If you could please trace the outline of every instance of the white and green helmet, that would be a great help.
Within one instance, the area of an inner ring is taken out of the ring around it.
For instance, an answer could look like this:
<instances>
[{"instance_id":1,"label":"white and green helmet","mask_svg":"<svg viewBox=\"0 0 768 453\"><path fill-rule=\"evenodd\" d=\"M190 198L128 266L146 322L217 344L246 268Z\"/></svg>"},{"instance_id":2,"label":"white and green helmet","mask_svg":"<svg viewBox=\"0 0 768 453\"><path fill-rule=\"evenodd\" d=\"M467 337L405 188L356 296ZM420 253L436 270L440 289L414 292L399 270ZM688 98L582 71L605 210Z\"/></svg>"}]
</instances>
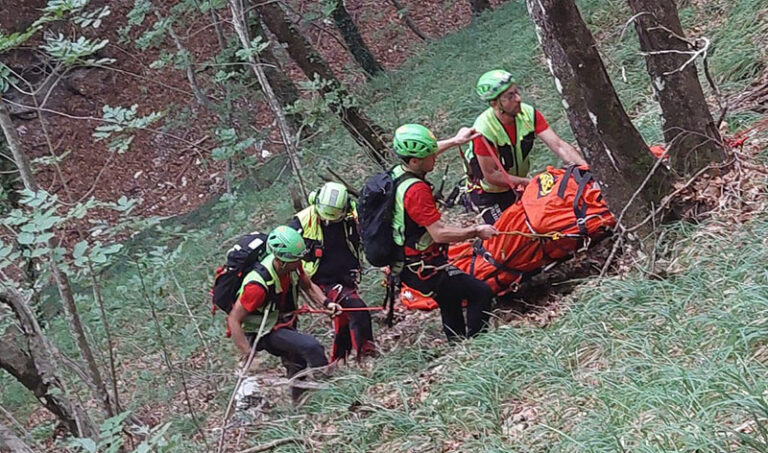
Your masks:
<instances>
[{"instance_id":1,"label":"white and green helmet","mask_svg":"<svg viewBox=\"0 0 768 453\"><path fill-rule=\"evenodd\" d=\"M329 221L338 221L347 213L349 202L349 196L348 191L344 185L334 182L326 182L314 198L313 203L318 214L323 219Z\"/></svg>"},{"instance_id":2,"label":"white and green helmet","mask_svg":"<svg viewBox=\"0 0 768 453\"><path fill-rule=\"evenodd\" d=\"M489 101L495 99L510 87L516 83L511 73L500 69L489 71L483 74L479 79L476 86L476 92L481 99L485 101Z\"/></svg>"}]
</instances>

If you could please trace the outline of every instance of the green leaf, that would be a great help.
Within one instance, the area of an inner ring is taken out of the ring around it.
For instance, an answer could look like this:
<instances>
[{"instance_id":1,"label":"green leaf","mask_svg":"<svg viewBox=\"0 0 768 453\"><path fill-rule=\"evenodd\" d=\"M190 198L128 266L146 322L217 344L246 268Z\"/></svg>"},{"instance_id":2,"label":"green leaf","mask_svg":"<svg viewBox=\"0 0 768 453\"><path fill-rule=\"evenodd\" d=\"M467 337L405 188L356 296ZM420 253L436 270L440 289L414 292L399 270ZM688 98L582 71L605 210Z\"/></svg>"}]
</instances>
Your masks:
<instances>
[{"instance_id":1,"label":"green leaf","mask_svg":"<svg viewBox=\"0 0 768 453\"><path fill-rule=\"evenodd\" d=\"M45 45L40 47L46 51L53 57L66 65L73 65L81 61L85 57L89 56L104 48L110 42L106 39L100 40L91 40L82 36L75 40L70 40L60 33L56 38L48 38Z\"/></svg>"},{"instance_id":2,"label":"green leaf","mask_svg":"<svg viewBox=\"0 0 768 453\"><path fill-rule=\"evenodd\" d=\"M136 0L132 9L127 13L128 24L134 26L141 25L145 18L146 14L150 11L151 5L149 0Z\"/></svg>"},{"instance_id":3,"label":"green leaf","mask_svg":"<svg viewBox=\"0 0 768 453\"><path fill-rule=\"evenodd\" d=\"M211 151L211 158L217 161L221 161L229 159L234 156L235 152L235 148L230 146L223 147L219 147L215 148Z\"/></svg>"},{"instance_id":4,"label":"green leaf","mask_svg":"<svg viewBox=\"0 0 768 453\"><path fill-rule=\"evenodd\" d=\"M92 453L97 453L97 448L96 444L93 440L86 438L77 438L70 441L70 446L74 448L78 448L85 452Z\"/></svg>"},{"instance_id":5,"label":"green leaf","mask_svg":"<svg viewBox=\"0 0 768 453\"><path fill-rule=\"evenodd\" d=\"M73 258L77 259L83 257L86 250L88 246L88 242L84 240L79 242L74 246L73 251Z\"/></svg>"},{"instance_id":6,"label":"green leaf","mask_svg":"<svg viewBox=\"0 0 768 453\"><path fill-rule=\"evenodd\" d=\"M0 243L0 260L4 259L10 255L13 249L12 246Z\"/></svg>"},{"instance_id":7,"label":"green leaf","mask_svg":"<svg viewBox=\"0 0 768 453\"><path fill-rule=\"evenodd\" d=\"M47 232L49 233L44 233L35 237L35 243L46 243L49 241L54 237L54 233L53 233Z\"/></svg>"},{"instance_id":8,"label":"green leaf","mask_svg":"<svg viewBox=\"0 0 768 453\"><path fill-rule=\"evenodd\" d=\"M44 248L38 248L34 249L30 255L30 258L34 259L42 257L48 254L51 250L46 247L42 247Z\"/></svg>"},{"instance_id":9,"label":"green leaf","mask_svg":"<svg viewBox=\"0 0 768 453\"><path fill-rule=\"evenodd\" d=\"M22 245L30 245L34 243L35 241L35 235L29 232L20 232L17 238L17 242Z\"/></svg>"}]
</instances>

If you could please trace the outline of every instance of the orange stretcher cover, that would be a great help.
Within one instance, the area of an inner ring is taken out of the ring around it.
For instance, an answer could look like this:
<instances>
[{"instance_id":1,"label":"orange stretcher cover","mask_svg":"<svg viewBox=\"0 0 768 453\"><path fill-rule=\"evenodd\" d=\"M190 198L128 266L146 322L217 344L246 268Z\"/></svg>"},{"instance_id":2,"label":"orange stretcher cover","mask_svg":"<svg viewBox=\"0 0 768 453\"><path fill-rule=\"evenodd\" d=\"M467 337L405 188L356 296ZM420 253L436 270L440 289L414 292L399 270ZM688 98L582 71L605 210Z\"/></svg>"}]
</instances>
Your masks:
<instances>
[{"instance_id":1,"label":"orange stretcher cover","mask_svg":"<svg viewBox=\"0 0 768 453\"><path fill-rule=\"evenodd\" d=\"M512 291L522 279L552 262L564 259L584 245L586 241L603 237L616 223L608 210L597 183L592 179L588 166L565 168L547 167L546 171L536 176L526 187L520 200L506 210L494 225L502 234L481 243L463 243L449 247L449 258L456 267L488 283L497 295ZM432 309L438 307L434 301L405 286L400 298L407 308Z\"/></svg>"}]
</instances>

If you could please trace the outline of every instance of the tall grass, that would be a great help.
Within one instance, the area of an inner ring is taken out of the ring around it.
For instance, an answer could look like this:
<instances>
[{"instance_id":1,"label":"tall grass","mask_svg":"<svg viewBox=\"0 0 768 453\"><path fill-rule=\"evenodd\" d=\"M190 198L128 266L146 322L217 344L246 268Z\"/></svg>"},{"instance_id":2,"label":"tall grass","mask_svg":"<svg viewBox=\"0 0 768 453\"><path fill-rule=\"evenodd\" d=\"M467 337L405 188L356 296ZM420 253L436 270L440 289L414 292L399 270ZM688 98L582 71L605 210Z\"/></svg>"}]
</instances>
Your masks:
<instances>
[{"instance_id":1,"label":"tall grass","mask_svg":"<svg viewBox=\"0 0 768 453\"><path fill-rule=\"evenodd\" d=\"M648 280L640 273L622 278L607 279L582 287L568 298L569 312L546 329L503 327L456 347L452 353L419 365L433 374L426 399L415 405L411 397L422 390L427 378L374 372L369 384L377 389L374 400L357 386L347 386L349 377L314 399L311 412L317 421L334 424L337 436L324 439L322 451L444 451L448 446L454 451L631 451L636 452L765 451L768 447L768 381L764 380L768 367L768 276L762 264L768 259L764 238L768 235L768 217L764 216L727 240L725 236L695 236L677 243L686 269L661 281ZM406 352L388 357L380 366L386 369L392 359L413 365ZM528 407L534 415L524 422L514 417ZM312 425L307 422L303 436L313 436Z\"/></svg>"}]
</instances>

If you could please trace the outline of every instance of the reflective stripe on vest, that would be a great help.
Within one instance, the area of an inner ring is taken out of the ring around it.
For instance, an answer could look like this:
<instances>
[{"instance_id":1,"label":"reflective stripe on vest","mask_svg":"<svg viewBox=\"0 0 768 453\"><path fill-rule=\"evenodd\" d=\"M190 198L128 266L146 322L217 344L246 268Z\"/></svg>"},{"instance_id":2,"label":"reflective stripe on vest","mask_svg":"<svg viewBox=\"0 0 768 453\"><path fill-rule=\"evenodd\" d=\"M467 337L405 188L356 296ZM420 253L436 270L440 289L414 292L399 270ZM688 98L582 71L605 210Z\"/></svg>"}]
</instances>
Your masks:
<instances>
[{"instance_id":1,"label":"reflective stripe on vest","mask_svg":"<svg viewBox=\"0 0 768 453\"><path fill-rule=\"evenodd\" d=\"M508 163L507 173L514 176L526 177L530 168L530 153L523 158L522 142L525 136L535 132L535 109L527 104L521 102L521 111L515 118L516 135L514 149L513 162ZM511 140L503 126L494 113L493 108L489 107L475 121L473 128L479 132L496 148L495 153L499 153L498 148L504 146L512 146ZM506 192L511 188L493 185L481 177L480 182L481 188L487 192ZM466 161L470 163L475 156L472 142L465 153Z\"/></svg>"},{"instance_id":2,"label":"reflective stripe on vest","mask_svg":"<svg viewBox=\"0 0 768 453\"><path fill-rule=\"evenodd\" d=\"M268 311L267 320L265 326L265 333L270 331L277 323L280 314L278 304L278 299L283 292L279 278L274 268L274 255L270 254L260 262L263 268L267 270L269 276L263 276L258 271L259 268L248 273L245 277L240 289L237 294L238 300L242 294L246 285L255 282L263 286L266 292L265 303L262 307L246 316L241 324L244 331L248 333L257 333L261 325L264 309L269 304L274 304L274 307ZM290 276L291 288L288 288L292 293L294 304L298 299L298 281L299 277L297 272L291 272Z\"/></svg>"},{"instance_id":3,"label":"reflective stripe on vest","mask_svg":"<svg viewBox=\"0 0 768 453\"><path fill-rule=\"evenodd\" d=\"M308 240L315 241L320 244L321 251L323 248L323 234L321 221L314 206L310 206L295 214L301 225L303 238ZM359 251L350 240L348 227L348 223L352 221L353 227L357 217L356 207L352 203L352 208L343 221L345 224L345 238L347 245L353 256L359 260ZM317 271L320 265L321 259L315 259L311 261L303 261L302 265L306 274L311 278Z\"/></svg>"},{"instance_id":4,"label":"reflective stripe on vest","mask_svg":"<svg viewBox=\"0 0 768 453\"><path fill-rule=\"evenodd\" d=\"M404 204L404 199L406 191L414 184L422 180L418 178L412 177L400 182L396 189L393 217L393 238L396 245L402 247L407 245L412 248L419 251L425 250L435 242L426 229L422 227L424 231L417 242L413 244L406 244L406 214ZM391 170L392 179L395 180L406 172L400 164Z\"/></svg>"}]
</instances>

